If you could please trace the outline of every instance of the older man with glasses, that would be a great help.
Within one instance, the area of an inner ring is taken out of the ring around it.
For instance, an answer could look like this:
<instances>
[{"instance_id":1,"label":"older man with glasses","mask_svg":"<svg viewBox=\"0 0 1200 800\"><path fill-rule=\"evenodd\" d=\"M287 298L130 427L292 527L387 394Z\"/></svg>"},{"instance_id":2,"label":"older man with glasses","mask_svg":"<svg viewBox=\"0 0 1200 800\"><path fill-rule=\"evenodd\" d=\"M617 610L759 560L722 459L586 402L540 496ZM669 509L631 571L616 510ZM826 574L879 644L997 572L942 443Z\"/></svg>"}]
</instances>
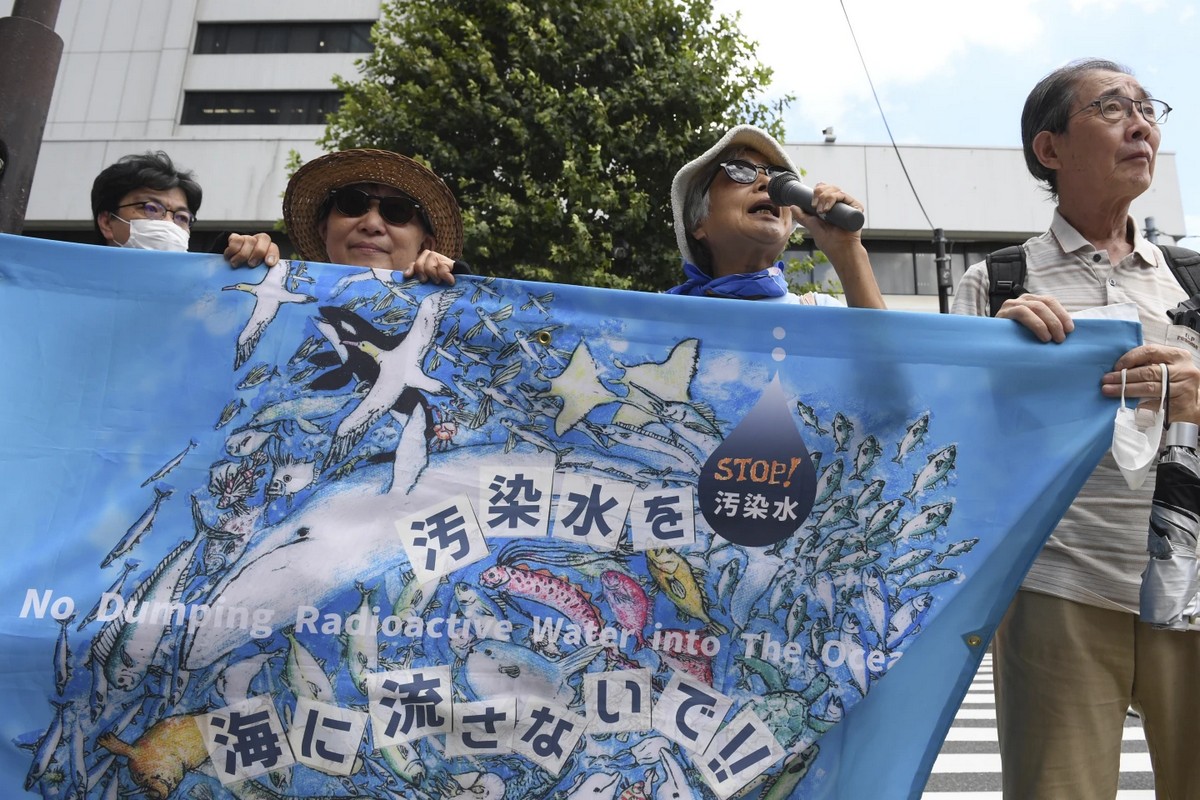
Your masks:
<instances>
[{"instance_id":1,"label":"older man with glasses","mask_svg":"<svg viewBox=\"0 0 1200 800\"><path fill-rule=\"evenodd\" d=\"M1147 562L1147 531L1154 488L1153 474L1134 490L1111 454L1103 459L1056 528L1025 579L994 638L994 669L1004 797L1016 800L1101 800L1117 796L1124 722L1131 706L1141 715L1154 772L1157 798L1200 798L1200 762L1196 750L1200 705L1200 632L1161 630L1139 620L1140 575ZM1132 201L1150 188L1168 104L1152 98L1125 67L1099 59L1068 64L1042 79L1027 98L1020 123L1027 167L1058 201L1049 231L1024 243L1026 293L1005 301L995 316L1021 322L1042 342L1063 342L1073 329L1071 312L1132 302L1141 321L1144 345L1127 352L1102 379L1100 389L1106 397L1151 398L1157 410L1163 390L1163 363L1169 374L1168 419L1200 423L1200 375L1191 352L1168 345L1168 312L1186 297L1159 249L1143 237L1129 211ZM971 267L958 285L953 312L988 316L990 283L985 262Z\"/></svg>"},{"instance_id":2,"label":"older man with glasses","mask_svg":"<svg viewBox=\"0 0 1200 800\"><path fill-rule=\"evenodd\" d=\"M178 169L166 153L159 151L125 156L102 171L94 180L91 193L92 217L100 241L106 245L182 253L189 249L190 235L202 198L202 189L190 171ZM223 244L224 254L233 266L273 265L279 258L278 248L267 233L247 235L233 233Z\"/></svg>"},{"instance_id":3,"label":"older man with glasses","mask_svg":"<svg viewBox=\"0 0 1200 800\"><path fill-rule=\"evenodd\" d=\"M797 207L773 203L766 189L771 178L784 173L800 174L776 139L757 127L744 124L730 129L714 146L679 170L672 183L672 202L676 235L687 280L668 293L824 305L842 305L834 297L816 292L798 296L789 291L779 259L799 223L807 228L836 271L849 306L875 308L885 307L860 235L831 225L821 218L839 201L861 210L861 205L836 187L818 183L813 192L814 215Z\"/></svg>"}]
</instances>

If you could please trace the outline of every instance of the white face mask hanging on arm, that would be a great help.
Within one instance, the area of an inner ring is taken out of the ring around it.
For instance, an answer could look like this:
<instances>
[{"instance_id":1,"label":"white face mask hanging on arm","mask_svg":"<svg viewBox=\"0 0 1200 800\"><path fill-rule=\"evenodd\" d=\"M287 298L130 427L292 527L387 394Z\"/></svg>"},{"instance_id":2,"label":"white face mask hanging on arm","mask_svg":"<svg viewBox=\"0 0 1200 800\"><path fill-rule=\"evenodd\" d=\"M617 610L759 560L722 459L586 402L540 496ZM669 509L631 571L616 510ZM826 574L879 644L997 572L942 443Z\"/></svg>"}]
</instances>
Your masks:
<instances>
[{"instance_id":1,"label":"white face mask hanging on arm","mask_svg":"<svg viewBox=\"0 0 1200 800\"><path fill-rule=\"evenodd\" d=\"M1116 413L1111 451L1117 465L1131 490L1140 488L1157 456L1166 414L1169 379L1167 364L1160 364L1163 374L1160 407L1148 428L1143 431L1135 421L1137 407L1130 408L1125 405L1125 392L1126 370L1122 370L1121 406Z\"/></svg>"}]
</instances>

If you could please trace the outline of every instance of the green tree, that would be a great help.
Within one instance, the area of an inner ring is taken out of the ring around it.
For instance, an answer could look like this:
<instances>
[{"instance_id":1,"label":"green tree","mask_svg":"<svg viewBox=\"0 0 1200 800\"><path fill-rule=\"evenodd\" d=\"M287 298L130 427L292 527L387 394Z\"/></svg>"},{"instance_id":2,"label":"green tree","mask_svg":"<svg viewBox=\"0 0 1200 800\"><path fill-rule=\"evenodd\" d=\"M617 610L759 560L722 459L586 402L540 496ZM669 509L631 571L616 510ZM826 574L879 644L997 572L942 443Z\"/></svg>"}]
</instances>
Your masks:
<instances>
[{"instance_id":1,"label":"green tree","mask_svg":"<svg viewBox=\"0 0 1200 800\"><path fill-rule=\"evenodd\" d=\"M327 148L378 147L417 157L445 178L464 210L467 259L488 275L653 291L674 284L681 274L671 221L670 184L676 170L709 146L732 124L752 122L782 137L780 114L790 97L771 107L758 100L772 73L754 59L754 47L732 19L714 13L711 0L396 0L387 3L373 31L374 51L361 62L361 75L356 80L337 79L345 95L320 144Z\"/></svg>"}]
</instances>

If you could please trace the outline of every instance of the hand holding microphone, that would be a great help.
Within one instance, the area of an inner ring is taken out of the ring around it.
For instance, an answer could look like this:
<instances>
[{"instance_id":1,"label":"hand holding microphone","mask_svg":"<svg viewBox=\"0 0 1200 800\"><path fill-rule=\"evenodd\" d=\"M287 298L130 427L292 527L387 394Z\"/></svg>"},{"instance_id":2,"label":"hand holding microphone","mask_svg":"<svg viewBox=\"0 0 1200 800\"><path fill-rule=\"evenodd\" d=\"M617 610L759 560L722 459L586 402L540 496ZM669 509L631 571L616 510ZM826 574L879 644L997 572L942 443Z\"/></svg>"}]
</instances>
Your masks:
<instances>
[{"instance_id":1,"label":"hand holding microphone","mask_svg":"<svg viewBox=\"0 0 1200 800\"><path fill-rule=\"evenodd\" d=\"M767 189L770 200L778 205L791 205L798 206L807 213L816 215L825 221L837 227L850 232L861 230L865 220L863 212L845 203L838 201L827 213L817 215L813 205L813 190L801 182L797 175L786 171L770 179Z\"/></svg>"}]
</instances>

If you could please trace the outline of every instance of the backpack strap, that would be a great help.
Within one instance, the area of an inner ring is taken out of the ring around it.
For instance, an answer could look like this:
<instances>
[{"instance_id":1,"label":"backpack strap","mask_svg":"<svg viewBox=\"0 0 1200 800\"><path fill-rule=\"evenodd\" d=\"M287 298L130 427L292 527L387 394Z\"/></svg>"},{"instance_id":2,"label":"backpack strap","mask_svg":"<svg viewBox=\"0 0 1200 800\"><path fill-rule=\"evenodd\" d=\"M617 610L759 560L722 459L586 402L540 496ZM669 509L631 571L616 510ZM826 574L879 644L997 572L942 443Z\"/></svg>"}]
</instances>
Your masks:
<instances>
[{"instance_id":1,"label":"backpack strap","mask_svg":"<svg viewBox=\"0 0 1200 800\"><path fill-rule=\"evenodd\" d=\"M1025 252L1023 246L1017 245L1000 249L989 254L986 259L986 267L989 278L989 314L994 318L1005 301L1027 293L1024 284L1026 272ZM1200 271L1196 276L1200 280Z\"/></svg>"},{"instance_id":2,"label":"backpack strap","mask_svg":"<svg viewBox=\"0 0 1200 800\"><path fill-rule=\"evenodd\" d=\"M1171 245L1158 245L1164 256L1167 263L1176 279L1190 298L1200 291L1200 254L1187 248Z\"/></svg>"}]
</instances>

